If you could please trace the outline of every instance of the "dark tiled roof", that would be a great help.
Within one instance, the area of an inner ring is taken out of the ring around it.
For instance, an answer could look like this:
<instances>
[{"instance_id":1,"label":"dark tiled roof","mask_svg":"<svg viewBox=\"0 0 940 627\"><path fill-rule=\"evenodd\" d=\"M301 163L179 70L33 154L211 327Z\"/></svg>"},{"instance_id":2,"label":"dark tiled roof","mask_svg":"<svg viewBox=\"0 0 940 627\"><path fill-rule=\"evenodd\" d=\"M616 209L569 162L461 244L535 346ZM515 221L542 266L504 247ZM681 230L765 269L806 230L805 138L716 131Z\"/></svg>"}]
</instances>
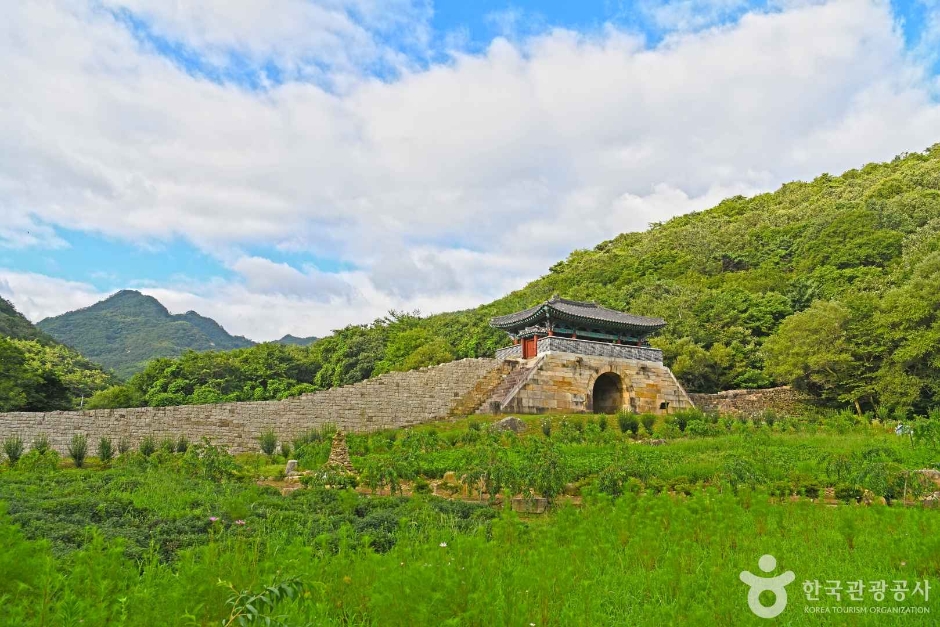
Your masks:
<instances>
[{"instance_id":1,"label":"dark tiled roof","mask_svg":"<svg viewBox=\"0 0 940 627\"><path fill-rule=\"evenodd\" d=\"M554 297L552 299L519 312L492 318L490 324L496 328L511 329L528 326L534 321L543 319L549 316L559 319L598 323L603 326L610 326L650 332L663 328L667 323L661 319L634 315L606 308L591 302L576 301Z\"/></svg>"}]
</instances>

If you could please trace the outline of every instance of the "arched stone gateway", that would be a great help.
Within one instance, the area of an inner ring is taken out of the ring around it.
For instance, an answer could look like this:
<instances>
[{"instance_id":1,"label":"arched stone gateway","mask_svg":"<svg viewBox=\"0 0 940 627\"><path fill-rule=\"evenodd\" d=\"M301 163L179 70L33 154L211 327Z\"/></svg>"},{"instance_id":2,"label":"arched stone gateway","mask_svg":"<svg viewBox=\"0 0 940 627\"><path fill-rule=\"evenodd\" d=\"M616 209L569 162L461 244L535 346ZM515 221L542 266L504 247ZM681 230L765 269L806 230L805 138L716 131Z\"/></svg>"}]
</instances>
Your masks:
<instances>
[{"instance_id":1,"label":"arched stone gateway","mask_svg":"<svg viewBox=\"0 0 940 627\"><path fill-rule=\"evenodd\" d=\"M613 372L606 372L597 377L592 387L591 394L593 405L592 409L596 413L602 413L611 414L616 413L624 407L623 382L620 376Z\"/></svg>"}]
</instances>

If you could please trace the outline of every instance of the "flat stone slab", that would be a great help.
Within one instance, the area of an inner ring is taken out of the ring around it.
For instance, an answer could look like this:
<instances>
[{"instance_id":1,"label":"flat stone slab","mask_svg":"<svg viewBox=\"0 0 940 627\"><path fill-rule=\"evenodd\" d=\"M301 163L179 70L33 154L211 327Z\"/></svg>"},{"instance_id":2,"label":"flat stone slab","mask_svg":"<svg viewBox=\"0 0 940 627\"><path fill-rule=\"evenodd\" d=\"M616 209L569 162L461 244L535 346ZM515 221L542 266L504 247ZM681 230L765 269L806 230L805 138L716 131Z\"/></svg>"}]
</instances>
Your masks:
<instances>
[{"instance_id":1,"label":"flat stone slab","mask_svg":"<svg viewBox=\"0 0 940 627\"><path fill-rule=\"evenodd\" d=\"M517 434L523 432L526 428L526 423L517 417L510 416L492 424L491 429L498 430L504 430L512 431Z\"/></svg>"},{"instance_id":2,"label":"flat stone slab","mask_svg":"<svg viewBox=\"0 0 940 627\"><path fill-rule=\"evenodd\" d=\"M528 498L516 497L512 499L511 504L513 511L532 514L542 514L547 510L548 502L546 498L537 497L533 498Z\"/></svg>"}]
</instances>

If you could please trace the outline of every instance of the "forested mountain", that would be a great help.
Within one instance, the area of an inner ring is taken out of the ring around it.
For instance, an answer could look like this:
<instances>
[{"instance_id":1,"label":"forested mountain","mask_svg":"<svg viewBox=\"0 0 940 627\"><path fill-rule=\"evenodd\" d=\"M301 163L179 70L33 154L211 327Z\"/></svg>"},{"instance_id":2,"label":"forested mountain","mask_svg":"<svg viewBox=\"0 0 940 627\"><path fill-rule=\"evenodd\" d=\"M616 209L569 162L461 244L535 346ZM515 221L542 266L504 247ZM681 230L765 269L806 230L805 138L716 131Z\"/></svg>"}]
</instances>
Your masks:
<instances>
[{"instance_id":1,"label":"forested mountain","mask_svg":"<svg viewBox=\"0 0 940 627\"><path fill-rule=\"evenodd\" d=\"M10 302L0 298L0 411L68 409L80 405L82 397L87 398L113 384L114 378L73 350L60 344L39 330L27 319L18 312Z\"/></svg>"},{"instance_id":2,"label":"forested mountain","mask_svg":"<svg viewBox=\"0 0 940 627\"><path fill-rule=\"evenodd\" d=\"M297 337L290 334L287 334L275 342L283 345L304 346L308 346L318 340L318 338L314 336L308 337Z\"/></svg>"},{"instance_id":3,"label":"forested mountain","mask_svg":"<svg viewBox=\"0 0 940 627\"><path fill-rule=\"evenodd\" d=\"M727 199L712 209L675 218L639 233L624 233L589 250L577 250L539 279L497 301L475 309L420 318L396 313L368 325L346 327L283 359L297 367L276 388L281 395L293 383L318 389L350 383L390 370L408 369L461 357L489 355L509 339L486 324L490 316L516 311L557 294L639 314L665 318L669 326L651 342L663 349L667 363L690 391L704 391L791 383L827 402L883 412L920 412L937 403L940 392L940 144L924 152L899 156L890 163L872 164L834 176L824 174L809 182L791 182L772 193ZM246 394L272 396L251 371L271 354L245 349L239 368L212 372L208 364L187 363L196 357L155 363L128 384L140 402L204 402ZM221 353L201 358L230 365L231 358Z\"/></svg>"},{"instance_id":4,"label":"forested mountain","mask_svg":"<svg viewBox=\"0 0 940 627\"><path fill-rule=\"evenodd\" d=\"M232 336L214 321L193 312L173 316L157 299L132 290L123 290L92 306L40 321L38 327L57 340L74 348L87 357L115 371L119 376L128 377L142 369L154 358L179 356L186 351L224 350L253 346L253 342L241 336Z\"/></svg>"},{"instance_id":5,"label":"forested mountain","mask_svg":"<svg viewBox=\"0 0 940 627\"><path fill-rule=\"evenodd\" d=\"M0 336L14 339L31 340L35 340L45 344L50 344L54 342L52 338L38 329L24 316L17 311L12 303L0 297Z\"/></svg>"}]
</instances>

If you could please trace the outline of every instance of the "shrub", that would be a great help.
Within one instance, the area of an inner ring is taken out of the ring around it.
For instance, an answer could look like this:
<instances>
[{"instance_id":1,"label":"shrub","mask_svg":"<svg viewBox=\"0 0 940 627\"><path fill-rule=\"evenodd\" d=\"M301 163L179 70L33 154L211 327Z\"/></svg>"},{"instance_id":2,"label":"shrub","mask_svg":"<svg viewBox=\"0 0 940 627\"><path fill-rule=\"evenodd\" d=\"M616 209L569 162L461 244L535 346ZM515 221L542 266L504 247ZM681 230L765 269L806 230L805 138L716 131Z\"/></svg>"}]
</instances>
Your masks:
<instances>
[{"instance_id":1,"label":"shrub","mask_svg":"<svg viewBox=\"0 0 940 627\"><path fill-rule=\"evenodd\" d=\"M378 457L367 460L362 473L362 478L365 484L374 492L376 492L384 487L388 487L391 493L401 492L401 480L403 477L402 466L389 458Z\"/></svg>"},{"instance_id":2,"label":"shrub","mask_svg":"<svg viewBox=\"0 0 940 627\"><path fill-rule=\"evenodd\" d=\"M659 426L654 432L654 435L662 439L675 439L681 437L682 433L675 424L668 423Z\"/></svg>"},{"instance_id":3,"label":"shrub","mask_svg":"<svg viewBox=\"0 0 940 627\"><path fill-rule=\"evenodd\" d=\"M38 435L34 440L32 444L32 450L37 452L38 454L42 455L49 451L51 447L47 435L43 433Z\"/></svg>"},{"instance_id":4,"label":"shrub","mask_svg":"<svg viewBox=\"0 0 940 627\"><path fill-rule=\"evenodd\" d=\"M177 440L175 447L175 451L182 454L187 452L190 443L189 442L185 435L180 435Z\"/></svg>"},{"instance_id":5,"label":"shrub","mask_svg":"<svg viewBox=\"0 0 940 627\"><path fill-rule=\"evenodd\" d=\"M602 414L598 420L598 427L601 432L606 431L608 427L608 419L607 415Z\"/></svg>"},{"instance_id":6,"label":"shrub","mask_svg":"<svg viewBox=\"0 0 940 627\"><path fill-rule=\"evenodd\" d=\"M819 498L821 488L818 483L811 481L802 484L799 489L800 494L806 498L815 499Z\"/></svg>"},{"instance_id":7,"label":"shrub","mask_svg":"<svg viewBox=\"0 0 940 627\"><path fill-rule=\"evenodd\" d=\"M358 485L358 481L355 475L338 468L332 467L316 471L310 474L303 475L300 480L304 486L312 488L324 488L328 487L336 489L355 489Z\"/></svg>"},{"instance_id":8,"label":"shrub","mask_svg":"<svg viewBox=\"0 0 940 627\"><path fill-rule=\"evenodd\" d=\"M848 484L840 484L836 486L834 491L836 499L843 502L848 503L853 501L860 502L863 495L863 491L861 487Z\"/></svg>"},{"instance_id":9,"label":"shrub","mask_svg":"<svg viewBox=\"0 0 940 627\"><path fill-rule=\"evenodd\" d=\"M645 430L648 434L652 434L653 430L656 420L656 416L652 414L643 414L640 418Z\"/></svg>"},{"instance_id":10,"label":"shrub","mask_svg":"<svg viewBox=\"0 0 940 627\"><path fill-rule=\"evenodd\" d=\"M480 422L472 419L468 421L467 428L471 431L480 431L482 426Z\"/></svg>"},{"instance_id":11,"label":"shrub","mask_svg":"<svg viewBox=\"0 0 940 627\"><path fill-rule=\"evenodd\" d=\"M564 488L570 473L565 460L551 443L540 440L532 440L525 456L525 467L522 473L522 483L526 484L551 502Z\"/></svg>"},{"instance_id":12,"label":"shrub","mask_svg":"<svg viewBox=\"0 0 940 627\"><path fill-rule=\"evenodd\" d=\"M298 437L294 439L292 444L294 449L299 449L306 445L313 444L318 444L327 440L331 440L336 432L336 426L327 424L320 427L307 430ZM390 442L394 442L398 434L394 430L386 433L386 437L390 437ZM393 435L388 436L389 433Z\"/></svg>"},{"instance_id":13,"label":"shrub","mask_svg":"<svg viewBox=\"0 0 940 627\"><path fill-rule=\"evenodd\" d=\"M626 434L628 432L632 433L634 436L638 434L640 422L636 415L626 411L620 411L617 416L618 425L622 434Z\"/></svg>"},{"instance_id":14,"label":"shrub","mask_svg":"<svg viewBox=\"0 0 940 627\"><path fill-rule=\"evenodd\" d=\"M110 462L114 455L114 450L112 440L107 437L102 437L99 441L97 450L98 458L102 463L106 463Z\"/></svg>"},{"instance_id":15,"label":"shrub","mask_svg":"<svg viewBox=\"0 0 940 627\"><path fill-rule=\"evenodd\" d=\"M285 459L289 458L292 450L291 445L285 441L280 444L280 453Z\"/></svg>"},{"instance_id":16,"label":"shrub","mask_svg":"<svg viewBox=\"0 0 940 627\"><path fill-rule=\"evenodd\" d=\"M778 418L776 414L773 410L768 409L761 413L761 417L762 421L769 427L773 427L776 422Z\"/></svg>"},{"instance_id":17,"label":"shrub","mask_svg":"<svg viewBox=\"0 0 940 627\"><path fill-rule=\"evenodd\" d=\"M546 438L551 438L552 425L550 419L544 419L541 424L541 428L542 432Z\"/></svg>"},{"instance_id":18,"label":"shrub","mask_svg":"<svg viewBox=\"0 0 940 627\"><path fill-rule=\"evenodd\" d=\"M171 454L175 452L176 444L172 438L167 437L162 439L159 448L163 453Z\"/></svg>"},{"instance_id":19,"label":"shrub","mask_svg":"<svg viewBox=\"0 0 940 627\"><path fill-rule=\"evenodd\" d=\"M87 437L83 434L74 434L68 446L68 453L77 468L82 468L86 457L88 448Z\"/></svg>"},{"instance_id":20,"label":"shrub","mask_svg":"<svg viewBox=\"0 0 940 627\"><path fill-rule=\"evenodd\" d=\"M3 445L3 449L8 459L11 466L16 465L23 453L24 449L24 444L22 439L18 435L4 440Z\"/></svg>"},{"instance_id":21,"label":"shrub","mask_svg":"<svg viewBox=\"0 0 940 627\"><path fill-rule=\"evenodd\" d=\"M151 435L146 435L141 441L139 447L139 451L144 457L148 457L153 454L157 450L157 446L155 438Z\"/></svg>"},{"instance_id":22,"label":"shrub","mask_svg":"<svg viewBox=\"0 0 940 627\"><path fill-rule=\"evenodd\" d=\"M263 430L259 438L261 451L268 456L272 456L277 449L278 439L277 435L273 429L268 428L268 429Z\"/></svg>"},{"instance_id":23,"label":"shrub","mask_svg":"<svg viewBox=\"0 0 940 627\"><path fill-rule=\"evenodd\" d=\"M215 481L222 481L232 477L238 472L239 467L232 455L223 448L213 445L205 436L201 443L189 446L183 460L182 466L185 471L194 476L200 476Z\"/></svg>"},{"instance_id":24,"label":"shrub","mask_svg":"<svg viewBox=\"0 0 940 627\"><path fill-rule=\"evenodd\" d=\"M59 464L59 455L56 451L49 449L42 453L34 449L22 456L18 463L17 468L22 471L32 472L36 471L49 472L56 470Z\"/></svg>"},{"instance_id":25,"label":"shrub","mask_svg":"<svg viewBox=\"0 0 940 627\"><path fill-rule=\"evenodd\" d=\"M126 436L122 436L119 440L117 449L119 454L123 455L127 453L131 450L131 446L130 441Z\"/></svg>"},{"instance_id":26,"label":"shrub","mask_svg":"<svg viewBox=\"0 0 940 627\"><path fill-rule=\"evenodd\" d=\"M671 416L669 423L675 425L679 430L679 431L684 433L687 427L689 419L685 413L680 412Z\"/></svg>"},{"instance_id":27,"label":"shrub","mask_svg":"<svg viewBox=\"0 0 940 627\"><path fill-rule=\"evenodd\" d=\"M665 491L667 487L665 483L661 478L654 477L645 482L646 488L650 493L655 494L659 494Z\"/></svg>"},{"instance_id":28,"label":"shrub","mask_svg":"<svg viewBox=\"0 0 940 627\"><path fill-rule=\"evenodd\" d=\"M705 413L697 409L688 409L686 410L678 411L670 417L671 421L678 427L680 431L684 432L686 427L691 420L699 420L703 422L707 422L707 417Z\"/></svg>"},{"instance_id":29,"label":"shrub","mask_svg":"<svg viewBox=\"0 0 940 627\"><path fill-rule=\"evenodd\" d=\"M431 487L428 481L422 477L418 477L414 483L414 493L419 494L431 494Z\"/></svg>"},{"instance_id":30,"label":"shrub","mask_svg":"<svg viewBox=\"0 0 940 627\"><path fill-rule=\"evenodd\" d=\"M628 478L626 470L622 465L614 464L602 470L597 477L597 487L600 492L607 494L613 497L617 497L623 494L624 490L624 485Z\"/></svg>"}]
</instances>

